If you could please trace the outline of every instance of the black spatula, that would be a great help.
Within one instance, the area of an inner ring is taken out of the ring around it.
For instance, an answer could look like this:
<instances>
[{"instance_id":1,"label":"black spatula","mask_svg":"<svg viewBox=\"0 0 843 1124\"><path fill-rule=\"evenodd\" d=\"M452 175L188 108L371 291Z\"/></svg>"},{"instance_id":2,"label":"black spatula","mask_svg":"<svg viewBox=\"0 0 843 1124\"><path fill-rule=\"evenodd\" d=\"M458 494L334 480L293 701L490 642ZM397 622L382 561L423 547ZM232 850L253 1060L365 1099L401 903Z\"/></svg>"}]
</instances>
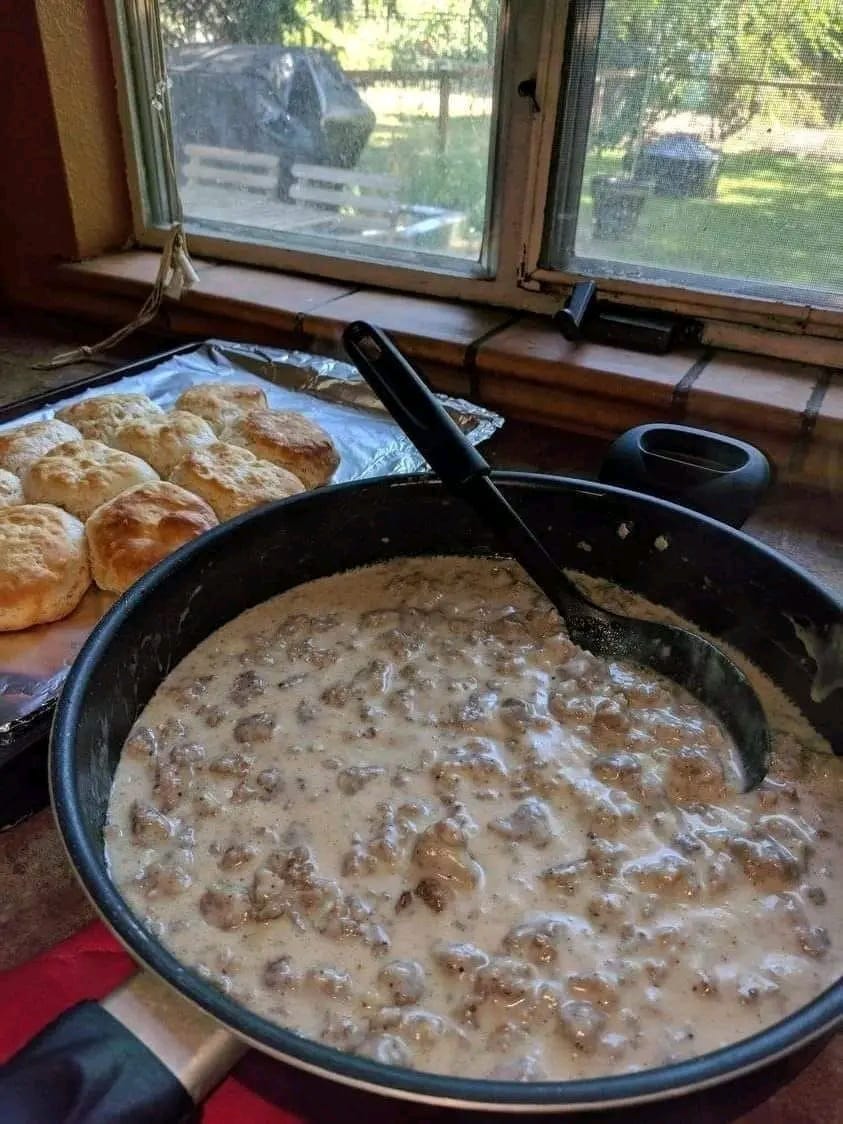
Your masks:
<instances>
[{"instance_id":1,"label":"black spatula","mask_svg":"<svg viewBox=\"0 0 843 1124\"><path fill-rule=\"evenodd\" d=\"M746 790L755 787L765 776L769 762L769 733L762 705L743 673L722 651L701 636L671 625L622 616L603 610L584 597L560 569L490 478L490 466L464 436L420 376L383 332L360 320L349 325L342 337L350 358L397 423L451 492L469 503L560 612L573 641L600 657L644 665L687 689L719 717L734 740L742 763Z\"/></svg>"}]
</instances>

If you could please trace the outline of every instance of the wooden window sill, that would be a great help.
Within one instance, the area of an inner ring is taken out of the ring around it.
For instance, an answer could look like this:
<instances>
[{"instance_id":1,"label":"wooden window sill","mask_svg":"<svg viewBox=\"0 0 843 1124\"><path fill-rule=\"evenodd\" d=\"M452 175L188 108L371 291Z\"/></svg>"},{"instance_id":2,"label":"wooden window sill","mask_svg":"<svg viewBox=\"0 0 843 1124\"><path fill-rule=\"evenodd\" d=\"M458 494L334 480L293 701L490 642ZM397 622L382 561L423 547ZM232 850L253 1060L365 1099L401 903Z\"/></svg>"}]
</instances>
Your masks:
<instances>
[{"instance_id":1,"label":"wooden window sill","mask_svg":"<svg viewBox=\"0 0 843 1124\"><path fill-rule=\"evenodd\" d=\"M672 420L720 430L759 444L786 478L820 485L840 480L843 467L843 371L711 349L685 349L660 357L588 343L575 346L564 340L550 321L499 309L363 289L315 279L226 264L200 262L200 285L177 302L166 300L156 327L178 336L231 338L340 356L343 326L355 319L369 319L391 333L410 358L416 360L439 389L478 400L508 415L609 439L628 427L648 421ZM153 252L135 251L57 267L36 302L42 307L74 311L113 325L134 317L155 276L159 257Z\"/></svg>"}]
</instances>

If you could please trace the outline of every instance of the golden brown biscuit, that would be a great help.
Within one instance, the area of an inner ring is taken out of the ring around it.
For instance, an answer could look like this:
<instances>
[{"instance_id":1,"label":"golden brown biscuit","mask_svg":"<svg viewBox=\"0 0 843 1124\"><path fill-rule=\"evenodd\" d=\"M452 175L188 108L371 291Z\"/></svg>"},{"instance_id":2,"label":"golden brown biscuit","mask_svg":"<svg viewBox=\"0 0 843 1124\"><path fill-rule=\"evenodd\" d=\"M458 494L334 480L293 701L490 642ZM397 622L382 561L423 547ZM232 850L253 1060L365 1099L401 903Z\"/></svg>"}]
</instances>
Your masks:
<instances>
[{"instance_id":1,"label":"golden brown biscuit","mask_svg":"<svg viewBox=\"0 0 843 1124\"><path fill-rule=\"evenodd\" d=\"M24 478L23 485L26 498L30 503L51 503L63 508L84 521L98 506L134 485L159 479L158 474L144 461L129 453L109 447L100 441L81 439L56 446L32 465Z\"/></svg>"},{"instance_id":2,"label":"golden brown biscuit","mask_svg":"<svg viewBox=\"0 0 843 1124\"><path fill-rule=\"evenodd\" d=\"M171 476L171 480L205 499L211 506L220 520L228 519L262 504L304 491L303 483L286 469L258 459L246 449L219 442L191 452L177 465Z\"/></svg>"},{"instance_id":3,"label":"golden brown biscuit","mask_svg":"<svg viewBox=\"0 0 843 1124\"><path fill-rule=\"evenodd\" d=\"M214 443L217 439L212 429L205 420L191 413L178 410L156 416L150 416L127 423L116 432L112 442L115 447L135 455L146 461L163 477L168 477L175 466L193 449Z\"/></svg>"},{"instance_id":4,"label":"golden brown biscuit","mask_svg":"<svg viewBox=\"0 0 843 1124\"><path fill-rule=\"evenodd\" d=\"M83 523L54 505L17 505L0 512L0 632L13 631L61 619L74 611L91 582Z\"/></svg>"},{"instance_id":5,"label":"golden brown biscuit","mask_svg":"<svg viewBox=\"0 0 843 1124\"><path fill-rule=\"evenodd\" d=\"M293 412L264 409L251 411L233 423L224 431L223 440L246 448L259 458L287 469L299 478L308 489L328 482L339 464L340 458L330 437L320 426L302 415Z\"/></svg>"},{"instance_id":6,"label":"golden brown biscuit","mask_svg":"<svg viewBox=\"0 0 843 1124\"><path fill-rule=\"evenodd\" d=\"M51 420L29 423L0 433L0 467L21 477L34 462L58 444L80 438L81 434L76 428L61 421Z\"/></svg>"},{"instance_id":7,"label":"golden brown biscuit","mask_svg":"<svg viewBox=\"0 0 843 1124\"><path fill-rule=\"evenodd\" d=\"M12 473L0 468L0 509L23 504L24 500L23 486L20 479Z\"/></svg>"},{"instance_id":8,"label":"golden brown biscuit","mask_svg":"<svg viewBox=\"0 0 843 1124\"><path fill-rule=\"evenodd\" d=\"M56 417L76 427L85 438L96 440L111 444L118 429L129 422L151 416L160 416L164 411L145 394L137 393L107 394L85 398L56 412Z\"/></svg>"},{"instance_id":9,"label":"golden brown biscuit","mask_svg":"<svg viewBox=\"0 0 843 1124\"><path fill-rule=\"evenodd\" d=\"M121 593L156 563L181 546L216 525L218 521L213 511L205 501L171 482L159 481L132 487L97 508L87 521L86 530L94 580L101 589Z\"/></svg>"},{"instance_id":10,"label":"golden brown biscuit","mask_svg":"<svg viewBox=\"0 0 843 1124\"><path fill-rule=\"evenodd\" d=\"M193 413L205 419L218 434L226 427L250 410L267 407L266 395L261 388L252 384L242 384L222 382L208 382L194 385L183 392L176 402L176 408Z\"/></svg>"}]
</instances>

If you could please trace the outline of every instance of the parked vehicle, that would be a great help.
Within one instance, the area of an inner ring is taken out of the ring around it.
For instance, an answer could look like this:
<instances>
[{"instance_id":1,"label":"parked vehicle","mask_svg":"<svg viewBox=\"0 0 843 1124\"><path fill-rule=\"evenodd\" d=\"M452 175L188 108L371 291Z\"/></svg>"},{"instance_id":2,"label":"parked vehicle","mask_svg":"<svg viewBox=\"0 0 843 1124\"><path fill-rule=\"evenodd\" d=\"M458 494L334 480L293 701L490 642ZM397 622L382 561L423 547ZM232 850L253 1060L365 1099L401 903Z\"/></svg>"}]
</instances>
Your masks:
<instances>
[{"instance_id":1,"label":"parked vehicle","mask_svg":"<svg viewBox=\"0 0 843 1124\"><path fill-rule=\"evenodd\" d=\"M178 167L182 167L187 143L279 156L279 196L285 199L292 181L292 164L300 162L346 168L355 166L375 125L375 116L334 58L324 50L267 45L203 45L175 49L168 53L168 72L172 83L171 98Z\"/></svg>"}]
</instances>

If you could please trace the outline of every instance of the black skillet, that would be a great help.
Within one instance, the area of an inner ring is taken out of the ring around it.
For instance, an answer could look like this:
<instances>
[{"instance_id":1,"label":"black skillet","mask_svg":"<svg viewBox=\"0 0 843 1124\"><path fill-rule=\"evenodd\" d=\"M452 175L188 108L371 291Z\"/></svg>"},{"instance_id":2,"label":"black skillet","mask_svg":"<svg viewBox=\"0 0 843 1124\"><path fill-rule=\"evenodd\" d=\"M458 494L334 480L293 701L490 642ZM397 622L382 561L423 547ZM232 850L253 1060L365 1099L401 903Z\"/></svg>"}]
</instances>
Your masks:
<instances>
[{"instance_id":1,"label":"black skillet","mask_svg":"<svg viewBox=\"0 0 843 1124\"><path fill-rule=\"evenodd\" d=\"M831 1034L843 1019L843 984L839 982L796 1013L745 1041L675 1065L594 1080L524 1084L449 1077L390 1067L306 1040L247 1011L180 964L135 917L109 879L103 848L103 831L112 776L130 726L166 674L206 636L244 610L303 581L401 555L496 553L496 539L470 509L428 476L342 485L303 495L229 521L163 561L119 600L93 632L72 668L56 712L51 742L50 772L54 812L72 865L105 921L145 970L102 1004L78 1005L45 1031L0 1072L0 1118L5 1124L45 1120L103 1124L176 1121L226 1073L246 1043L302 1069L373 1092L431 1104L524 1113L623 1107L680 1096L745 1075ZM538 530L555 563L611 580L666 606L744 652L792 698L819 731L841 749L841 690L814 698L815 667L794 626L822 643L843 625L842 604L801 569L737 530L666 502L601 484L520 473L494 473L494 480L528 525Z\"/></svg>"}]
</instances>

